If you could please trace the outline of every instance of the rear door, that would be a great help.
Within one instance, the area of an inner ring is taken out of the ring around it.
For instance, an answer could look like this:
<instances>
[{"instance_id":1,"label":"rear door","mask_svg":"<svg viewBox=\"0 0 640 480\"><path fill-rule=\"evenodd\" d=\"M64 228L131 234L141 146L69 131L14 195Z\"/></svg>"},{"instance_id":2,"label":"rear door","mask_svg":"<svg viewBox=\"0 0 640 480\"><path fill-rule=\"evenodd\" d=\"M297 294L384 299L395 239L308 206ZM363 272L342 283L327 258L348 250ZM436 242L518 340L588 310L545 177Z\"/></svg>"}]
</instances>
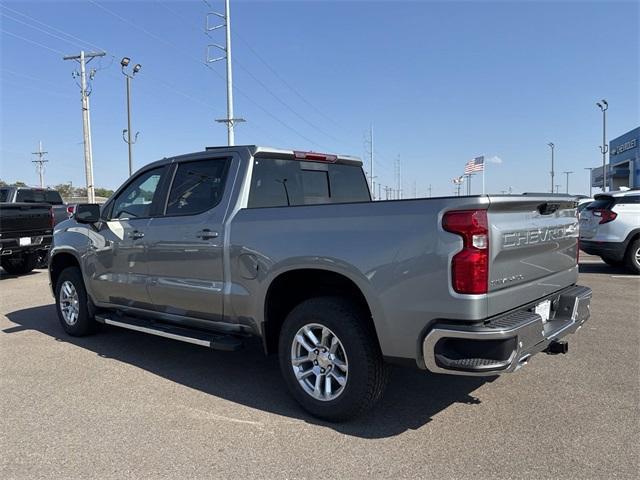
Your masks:
<instances>
[{"instance_id":1,"label":"rear door","mask_svg":"<svg viewBox=\"0 0 640 480\"><path fill-rule=\"evenodd\" d=\"M151 220L145 231L145 239L150 296L155 309L167 314L213 321L221 320L223 313L223 261L224 221L229 193L225 187L231 161L230 157L213 158L177 163L174 168L172 181L162 214Z\"/></svg>"},{"instance_id":2,"label":"rear door","mask_svg":"<svg viewBox=\"0 0 640 480\"><path fill-rule=\"evenodd\" d=\"M520 196L516 197L492 197L488 213L488 220L490 227L489 315L530 302L575 283L577 278L578 225L576 204L574 200L568 197L535 197Z\"/></svg>"}]
</instances>

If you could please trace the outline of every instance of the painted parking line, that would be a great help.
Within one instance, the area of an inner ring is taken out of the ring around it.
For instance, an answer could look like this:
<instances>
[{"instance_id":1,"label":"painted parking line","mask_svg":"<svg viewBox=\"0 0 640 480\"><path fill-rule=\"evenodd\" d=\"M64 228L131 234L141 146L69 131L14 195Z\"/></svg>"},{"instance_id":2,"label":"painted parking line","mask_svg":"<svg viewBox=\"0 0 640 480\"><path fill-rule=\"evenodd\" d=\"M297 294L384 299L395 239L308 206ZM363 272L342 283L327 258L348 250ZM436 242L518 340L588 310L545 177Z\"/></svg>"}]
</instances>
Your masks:
<instances>
[{"instance_id":1,"label":"painted parking line","mask_svg":"<svg viewBox=\"0 0 640 480\"><path fill-rule=\"evenodd\" d=\"M611 275L611 278L625 278L636 279L640 279L640 276L636 275Z\"/></svg>"}]
</instances>

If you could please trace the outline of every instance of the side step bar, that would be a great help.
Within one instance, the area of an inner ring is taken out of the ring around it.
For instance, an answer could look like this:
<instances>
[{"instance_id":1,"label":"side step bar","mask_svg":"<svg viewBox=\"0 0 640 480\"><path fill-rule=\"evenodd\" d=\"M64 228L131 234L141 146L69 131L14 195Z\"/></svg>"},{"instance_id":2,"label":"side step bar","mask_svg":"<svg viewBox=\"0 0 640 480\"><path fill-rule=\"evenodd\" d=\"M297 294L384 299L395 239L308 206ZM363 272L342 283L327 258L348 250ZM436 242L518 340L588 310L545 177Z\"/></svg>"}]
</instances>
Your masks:
<instances>
[{"instance_id":1,"label":"side step bar","mask_svg":"<svg viewBox=\"0 0 640 480\"><path fill-rule=\"evenodd\" d=\"M238 350L242 347L243 343L241 339L235 336L220 334L216 334L209 332L170 325L131 317L115 315L111 316L100 314L96 314L95 319L97 322L149 334L189 343L223 351L234 351Z\"/></svg>"}]
</instances>

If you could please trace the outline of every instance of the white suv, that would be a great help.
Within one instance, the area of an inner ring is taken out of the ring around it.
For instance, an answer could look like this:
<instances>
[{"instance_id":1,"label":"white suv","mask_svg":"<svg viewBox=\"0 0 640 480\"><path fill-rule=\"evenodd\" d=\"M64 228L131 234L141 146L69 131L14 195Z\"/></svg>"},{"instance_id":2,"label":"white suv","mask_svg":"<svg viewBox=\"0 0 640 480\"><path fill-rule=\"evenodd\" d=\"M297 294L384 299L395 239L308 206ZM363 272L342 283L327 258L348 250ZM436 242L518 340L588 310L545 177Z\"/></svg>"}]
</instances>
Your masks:
<instances>
[{"instance_id":1,"label":"white suv","mask_svg":"<svg viewBox=\"0 0 640 480\"><path fill-rule=\"evenodd\" d=\"M599 256L607 263L611 265L626 265L634 274L640 274L640 188L622 191L615 191L596 195L595 200L580 213L580 248L586 253Z\"/></svg>"}]
</instances>

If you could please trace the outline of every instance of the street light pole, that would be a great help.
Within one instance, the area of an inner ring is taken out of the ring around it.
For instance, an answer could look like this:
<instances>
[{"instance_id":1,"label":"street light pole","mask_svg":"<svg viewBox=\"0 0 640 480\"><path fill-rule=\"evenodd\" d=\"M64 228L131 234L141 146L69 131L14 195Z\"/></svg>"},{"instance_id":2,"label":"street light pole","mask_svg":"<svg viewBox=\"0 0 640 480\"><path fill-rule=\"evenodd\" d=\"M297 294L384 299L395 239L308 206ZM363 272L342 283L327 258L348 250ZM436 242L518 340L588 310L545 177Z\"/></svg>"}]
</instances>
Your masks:
<instances>
[{"instance_id":1,"label":"street light pole","mask_svg":"<svg viewBox=\"0 0 640 480\"><path fill-rule=\"evenodd\" d=\"M589 196L591 199L592 195L592 168L590 167L584 167L585 170L589 170Z\"/></svg>"},{"instance_id":2,"label":"street light pole","mask_svg":"<svg viewBox=\"0 0 640 480\"><path fill-rule=\"evenodd\" d=\"M599 147L601 151L602 155L603 173L603 187L602 185L603 192L607 192L607 183L606 160L606 155L608 152L608 145L606 141L606 112L608 108L608 102L604 99L602 99L601 102L597 102L596 105L601 109L603 116L603 138L602 145Z\"/></svg>"},{"instance_id":3,"label":"street light pole","mask_svg":"<svg viewBox=\"0 0 640 480\"><path fill-rule=\"evenodd\" d=\"M569 175L575 172L571 171L565 171L563 172L566 176L566 194L570 193L569 192Z\"/></svg>"},{"instance_id":4,"label":"street light pole","mask_svg":"<svg viewBox=\"0 0 640 480\"><path fill-rule=\"evenodd\" d=\"M551 179L551 193L554 193L554 153L555 145L553 142L549 142L548 145L551 149L551 173L550 171Z\"/></svg>"},{"instance_id":5,"label":"street light pole","mask_svg":"<svg viewBox=\"0 0 640 480\"><path fill-rule=\"evenodd\" d=\"M131 74L128 74L124 69L129 65L130 61L129 57L124 57L121 61L121 69L123 74L126 78L126 88L127 110L127 129L123 131L123 139L128 145L129 176L131 176L133 172L132 145L136 142L139 132L136 132L134 139L132 141L131 118L131 79L142 69L140 64L135 65ZM126 138L124 137L126 132Z\"/></svg>"}]
</instances>

